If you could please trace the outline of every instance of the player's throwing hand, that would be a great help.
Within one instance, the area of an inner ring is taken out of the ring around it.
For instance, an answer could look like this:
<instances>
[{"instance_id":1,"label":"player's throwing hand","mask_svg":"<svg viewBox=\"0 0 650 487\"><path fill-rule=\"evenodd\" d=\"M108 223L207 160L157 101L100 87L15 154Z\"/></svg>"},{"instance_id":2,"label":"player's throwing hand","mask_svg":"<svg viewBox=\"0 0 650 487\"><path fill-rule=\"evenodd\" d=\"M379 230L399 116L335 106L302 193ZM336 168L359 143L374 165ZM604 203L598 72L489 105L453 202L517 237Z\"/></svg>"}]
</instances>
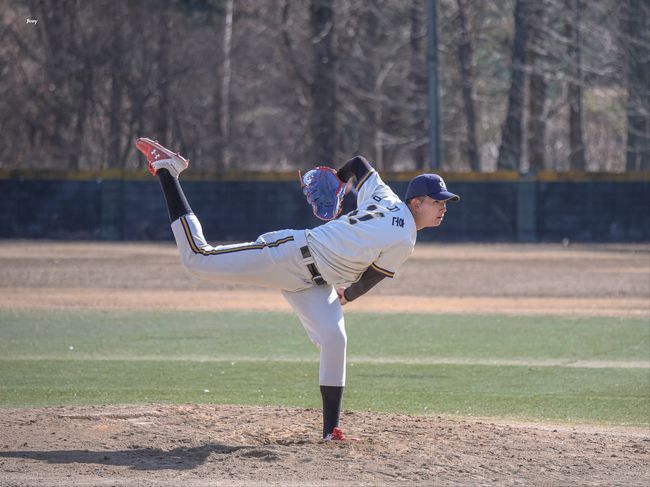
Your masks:
<instances>
[{"instance_id":1,"label":"player's throwing hand","mask_svg":"<svg viewBox=\"0 0 650 487\"><path fill-rule=\"evenodd\" d=\"M338 297L339 301L342 306L348 303L347 299L346 299L344 294L345 288L337 288L336 292L337 292Z\"/></svg>"}]
</instances>

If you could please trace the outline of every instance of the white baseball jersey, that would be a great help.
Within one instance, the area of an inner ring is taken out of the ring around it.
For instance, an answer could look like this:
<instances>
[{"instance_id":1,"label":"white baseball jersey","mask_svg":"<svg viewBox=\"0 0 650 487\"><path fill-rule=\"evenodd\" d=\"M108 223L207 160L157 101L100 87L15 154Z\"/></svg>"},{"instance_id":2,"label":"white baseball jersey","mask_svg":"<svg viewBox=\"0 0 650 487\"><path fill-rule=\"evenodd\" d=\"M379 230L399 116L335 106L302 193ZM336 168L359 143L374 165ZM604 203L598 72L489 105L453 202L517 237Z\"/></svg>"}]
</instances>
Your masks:
<instances>
[{"instance_id":1,"label":"white baseball jersey","mask_svg":"<svg viewBox=\"0 0 650 487\"><path fill-rule=\"evenodd\" d=\"M325 280L336 287L356 282L369 267L391 278L395 276L401 266L412 254L417 236L417 231L414 219L408 207L381 179L376 171L372 170L356 185L358 193L357 197L358 209L328 223L307 231L307 240L317 267Z\"/></svg>"},{"instance_id":2,"label":"white baseball jersey","mask_svg":"<svg viewBox=\"0 0 650 487\"><path fill-rule=\"evenodd\" d=\"M239 244L211 246L206 241L198 218L193 214L183 215L171 224L180 253L182 265L191 272L222 282L239 282L280 289L298 316L310 338L320 351L319 383L328 386L344 386L347 338L344 325L343 311L334 287L356 282L370 266L389 277L393 277L403 263L412 253L416 239L416 226L410 211L372 169L358 184L358 209L333 221L311 230L284 230L262 234L256 241ZM316 285L301 249L309 244L311 258L328 285Z\"/></svg>"}]
</instances>

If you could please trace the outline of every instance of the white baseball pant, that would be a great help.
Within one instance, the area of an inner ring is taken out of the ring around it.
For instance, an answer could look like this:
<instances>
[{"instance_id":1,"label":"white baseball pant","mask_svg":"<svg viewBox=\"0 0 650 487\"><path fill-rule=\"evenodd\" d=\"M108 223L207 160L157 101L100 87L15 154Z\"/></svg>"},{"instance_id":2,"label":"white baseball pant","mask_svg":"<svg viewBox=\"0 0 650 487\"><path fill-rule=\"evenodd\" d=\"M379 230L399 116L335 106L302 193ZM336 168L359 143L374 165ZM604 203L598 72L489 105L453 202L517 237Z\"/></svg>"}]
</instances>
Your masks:
<instances>
[{"instance_id":1,"label":"white baseball pant","mask_svg":"<svg viewBox=\"0 0 650 487\"><path fill-rule=\"evenodd\" d=\"M254 242L229 245L210 246L205 240L199 220L194 214L188 214L172 222L172 229L180 254L182 265L192 273L218 282L252 284L281 290L283 295L295 311L312 342L316 345L320 352L319 384L327 386L345 386L347 336L345 331L343 311L333 285L315 285L307 265L314 260L304 259L300 249L308 244L304 230L284 230L263 234Z\"/></svg>"}]
</instances>

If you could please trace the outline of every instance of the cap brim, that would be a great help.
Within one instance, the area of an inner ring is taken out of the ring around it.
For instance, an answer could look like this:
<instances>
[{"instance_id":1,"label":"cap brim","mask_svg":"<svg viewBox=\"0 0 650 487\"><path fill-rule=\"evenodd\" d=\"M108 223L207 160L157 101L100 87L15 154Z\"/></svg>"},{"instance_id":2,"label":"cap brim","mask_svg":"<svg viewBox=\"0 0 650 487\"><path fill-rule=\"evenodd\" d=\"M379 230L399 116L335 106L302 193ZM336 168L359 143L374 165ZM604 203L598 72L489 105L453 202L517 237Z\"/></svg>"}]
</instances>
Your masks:
<instances>
[{"instance_id":1,"label":"cap brim","mask_svg":"<svg viewBox=\"0 0 650 487\"><path fill-rule=\"evenodd\" d=\"M448 191L441 191L434 194L431 194L428 196L435 200L440 201L451 201L456 202L460 201L460 197L459 196Z\"/></svg>"}]
</instances>

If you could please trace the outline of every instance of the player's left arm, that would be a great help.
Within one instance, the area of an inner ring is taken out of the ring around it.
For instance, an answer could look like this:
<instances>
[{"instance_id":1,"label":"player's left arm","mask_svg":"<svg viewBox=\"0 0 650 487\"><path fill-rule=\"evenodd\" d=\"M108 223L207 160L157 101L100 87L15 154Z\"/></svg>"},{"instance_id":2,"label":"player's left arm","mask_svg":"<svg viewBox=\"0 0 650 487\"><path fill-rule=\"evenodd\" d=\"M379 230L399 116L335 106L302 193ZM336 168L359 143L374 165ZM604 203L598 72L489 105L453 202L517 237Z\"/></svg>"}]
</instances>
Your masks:
<instances>
[{"instance_id":1,"label":"player's left arm","mask_svg":"<svg viewBox=\"0 0 650 487\"><path fill-rule=\"evenodd\" d=\"M364 180L373 169L370 163L362 156L355 156L344 164L337 172L338 178L347 183L352 177L356 177L357 182Z\"/></svg>"},{"instance_id":2,"label":"player's left arm","mask_svg":"<svg viewBox=\"0 0 650 487\"><path fill-rule=\"evenodd\" d=\"M373 168L369 161L362 156L355 156L344 164L337 172L338 178L349 184L353 179L357 179L354 188L357 193L357 204L359 205L363 202L372 198L379 202L378 198L392 197L399 199L391 189L391 188L382 181L379 175Z\"/></svg>"}]
</instances>

